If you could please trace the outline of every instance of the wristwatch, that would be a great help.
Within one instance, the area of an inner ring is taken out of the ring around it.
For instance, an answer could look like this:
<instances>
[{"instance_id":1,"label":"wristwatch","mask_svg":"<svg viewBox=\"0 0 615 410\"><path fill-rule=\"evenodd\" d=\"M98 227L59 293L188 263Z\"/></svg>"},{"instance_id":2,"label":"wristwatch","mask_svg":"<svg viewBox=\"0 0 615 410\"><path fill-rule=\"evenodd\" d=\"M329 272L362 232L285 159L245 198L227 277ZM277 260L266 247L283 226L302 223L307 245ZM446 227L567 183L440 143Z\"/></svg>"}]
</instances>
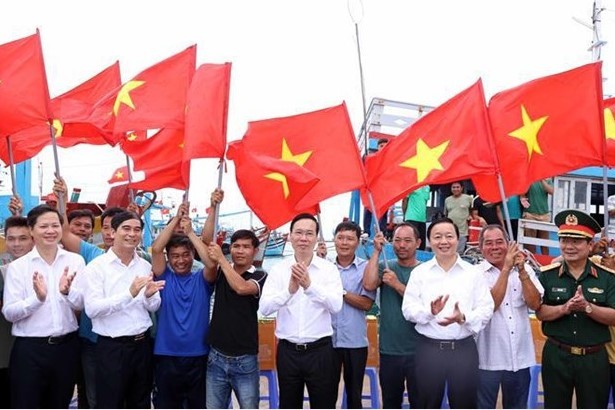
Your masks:
<instances>
[{"instance_id":1,"label":"wristwatch","mask_svg":"<svg viewBox=\"0 0 615 410\"><path fill-rule=\"evenodd\" d=\"M587 305L585 307L585 313L587 314L591 314L593 311L593 307L592 309L591 303L587 303Z\"/></svg>"},{"instance_id":2,"label":"wristwatch","mask_svg":"<svg viewBox=\"0 0 615 410\"><path fill-rule=\"evenodd\" d=\"M343 296L345 296L347 295L347 290L343 289L343 294L342 292Z\"/></svg>"}]
</instances>

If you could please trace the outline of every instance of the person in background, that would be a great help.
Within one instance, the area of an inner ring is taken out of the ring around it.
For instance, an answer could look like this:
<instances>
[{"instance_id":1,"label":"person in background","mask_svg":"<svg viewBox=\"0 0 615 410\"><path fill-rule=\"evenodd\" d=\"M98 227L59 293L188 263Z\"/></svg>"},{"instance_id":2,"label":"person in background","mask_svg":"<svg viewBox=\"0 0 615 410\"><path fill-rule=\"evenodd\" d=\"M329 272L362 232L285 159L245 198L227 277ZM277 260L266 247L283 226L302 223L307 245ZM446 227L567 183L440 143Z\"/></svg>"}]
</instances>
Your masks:
<instances>
[{"instance_id":1,"label":"person in background","mask_svg":"<svg viewBox=\"0 0 615 410\"><path fill-rule=\"evenodd\" d=\"M83 285L73 286L73 279L79 281L85 266L83 257L66 251L59 246L62 234L62 216L54 209L44 204L35 207L28 213L27 219L34 245L30 252L9 264L4 288L2 312L7 320L13 323L12 333L16 338L10 358L11 404L14 408L68 408L73 393L78 365L79 342L77 336L78 323L73 310L83 310Z\"/></svg>"},{"instance_id":2,"label":"person in background","mask_svg":"<svg viewBox=\"0 0 615 410\"><path fill-rule=\"evenodd\" d=\"M551 215L549 209L548 196L554 193L552 178L546 178L535 182L531 184L526 194L520 197L521 204L530 202L522 214L522 218L534 221L551 222ZM549 239L549 231L541 230L525 229L525 236L543 239ZM531 253L536 253L536 245L524 245ZM541 255L548 255L548 246L541 246Z\"/></svg>"},{"instance_id":3,"label":"person in background","mask_svg":"<svg viewBox=\"0 0 615 410\"><path fill-rule=\"evenodd\" d=\"M69 227L71 232L85 241L89 241L93 233L94 225L94 216L92 212L88 209L77 209L68 213L68 221Z\"/></svg>"},{"instance_id":4,"label":"person in background","mask_svg":"<svg viewBox=\"0 0 615 410\"><path fill-rule=\"evenodd\" d=\"M452 220L455 224L459 232L459 238L457 242L457 247L456 251L460 254L464 252L468 238L468 221L469 213L473 200L471 196L463 193L463 188L460 182L455 182L451 184L451 189L452 195L445 198L444 215Z\"/></svg>"},{"instance_id":5,"label":"person in background","mask_svg":"<svg viewBox=\"0 0 615 410\"><path fill-rule=\"evenodd\" d=\"M490 287L495 306L494 315L484 329L478 334L477 345L479 356L479 375L478 408L491 409L496 408L500 387L502 392L502 406L506 409L526 408L530 384L530 368L536 364L534 346L528 310L535 310L539 308L544 290L532 268L525 261L525 255L514 241L509 242L502 226L498 224L491 224L482 229L479 239L479 247L485 259L478 266Z\"/></svg>"},{"instance_id":6,"label":"person in background","mask_svg":"<svg viewBox=\"0 0 615 410\"><path fill-rule=\"evenodd\" d=\"M430 188L428 184L410 193L402 202L402 210L404 214L404 221L412 224L416 226L419 232L420 245L418 249L425 250L426 244L426 232L427 210L427 206L430 196Z\"/></svg>"},{"instance_id":7,"label":"person in background","mask_svg":"<svg viewBox=\"0 0 615 410\"><path fill-rule=\"evenodd\" d=\"M277 312L275 335L278 339L277 358L277 366L280 397L280 408L302 408L304 390L307 385L310 404L310 408L334 408L337 400L337 390L336 357L332 342L333 329L331 323L331 316L341 310L343 303L343 289L339 273L332 263L314 255L314 251L319 231L319 225L315 217L302 212L293 219L290 226L290 239L294 252L294 258L283 261L272 267L262 293L259 309L262 315L267 316Z\"/></svg>"},{"instance_id":8,"label":"person in background","mask_svg":"<svg viewBox=\"0 0 615 410\"><path fill-rule=\"evenodd\" d=\"M415 369L417 335L414 324L404 319L401 308L402 300L409 278L420 263L416 258L416 250L420 246L419 231L413 224L403 223L396 228L393 238L393 248L397 259L387 263L379 263L379 257L385 243L383 233L378 233L374 239L374 249L364 273L363 282L364 288L369 291L375 291L380 288L379 346L380 354L379 379L382 392L383 408L401 408L404 392L407 388L411 408L417 408L416 374Z\"/></svg>"},{"instance_id":9,"label":"person in background","mask_svg":"<svg viewBox=\"0 0 615 410\"><path fill-rule=\"evenodd\" d=\"M6 248L8 254L11 260L15 260L29 253L33 249L34 244L26 218L19 216L11 216L4 221L4 229ZM11 352L15 339L11 334L11 323L5 319L4 315L0 315L0 408L11 408L10 401L10 390L9 361ZM0 310L2 307L2 296L8 263L0 266Z\"/></svg>"}]
</instances>

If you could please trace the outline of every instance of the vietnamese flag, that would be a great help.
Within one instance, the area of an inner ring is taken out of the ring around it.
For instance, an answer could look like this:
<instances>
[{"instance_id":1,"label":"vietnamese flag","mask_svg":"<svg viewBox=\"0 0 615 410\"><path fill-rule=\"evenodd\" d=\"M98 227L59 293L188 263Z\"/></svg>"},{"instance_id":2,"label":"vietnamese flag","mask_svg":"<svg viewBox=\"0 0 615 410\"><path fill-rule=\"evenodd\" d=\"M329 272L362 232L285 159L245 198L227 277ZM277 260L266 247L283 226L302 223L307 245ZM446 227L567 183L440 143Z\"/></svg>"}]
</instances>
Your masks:
<instances>
[{"instance_id":1,"label":"vietnamese flag","mask_svg":"<svg viewBox=\"0 0 615 410\"><path fill-rule=\"evenodd\" d=\"M196 158L223 158L226 147L226 138L230 85L231 63L222 64L203 64L197 70L192 80L188 93L185 117L185 148L184 160Z\"/></svg>"},{"instance_id":2,"label":"vietnamese flag","mask_svg":"<svg viewBox=\"0 0 615 410\"><path fill-rule=\"evenodd\" d=\"M53 117L59 131L56 135L58 146L66 148L83 143L94 145L101 145L106 144L111 135L88 121L91 112L96 103L109 93L121 85L119 62L117 61L99 73L76 87L61 95L52 99L51 106L53 113Z\"/></svg>"},{"instance_id":3,"label":"vietnamese flag","mask_svg":"<svg viewBox=\"0 0 615 410\"><path fill-rule=\"evenodd\" d=\"M146 69L110 93L97 104L90 117L90 121L102 127L114 132L113 140L109 141L113 145L123 138L122 134L128 131L167 128L184 128L184 116L188 89L195 71L196 44L166 59Z\"/></svg>"},{"instance_id":4,"label":"vietnamese flag","mask_svg":"<svg viewBox=\"0 0 615 410\"><path fill-rule=\"evenodd\" d=\"M127 166L126 166L118 168L114 171L112 176L108 181L109 184L114 184L120 182L124 182L128 181L129 177L129 171Z\"/></svg>"},{"instance_id":5,"label":"vietnamese flag","mask_svg":"<svg viewBox=\"0 0 615 410\"><path fill-rule=\"evenodd\" d=\"M46 122L22 130L1 140L0 145L0 158L7 166L10 165L10 160L8 148L8 143L10 143L13 157L13 163L16 164L22 162L31 158L38 154L45 147L51 143L51 131L56 132L56 128L50 128L49 124Z\"/></svg>"},{"instance_id":6,"label":"vietnamese flag","mask_svg":"<svg viewBox=\"0 0 615 410\"><path fill-rule=\"evenodd\" d=\"M46 124L51 118L50 102L41 44L40 35L37 29L36 34L24 38L0 45L0 136L7 136L34 126ZM50 139L49 132L45 138Z\"/></svg>"},{"instance_id":7,"label":"vietnamese flag","mask_svg":"<svg viewBox=\"0 0 615 410\"><path fill-rule=\"evenodd\" d=\"M584 167L603 164L605 140L602 89L601 62L596 62L557 74L539 78L508 90L500 92L491 98L488 108L505 196L524 194L533 182ZM477 176L472 178L479 195L486 201L501 201L496 176Z\"/></svg>"},{"instance_id":8,"label":"vietnamese flag","mask_svg":"<svg viewBox=\"0 0 615 410\"><path fill-rule=\"evenodd\" d=\"M136 170L142 170L156 168L162 164L166 164L170 162L177 162L183 160L184 144L184 133L183 129L162 129L152 136L143 140L136 139L132 141L128 139L120 143L122 151L128 155L133 161L133 168Z\"/></svg>"},{"instance_id":9,"label":"vietnamese flag","mask_svg":"<svg viewBox=\"0 0 615 410\"><path fill-rule=\"evenodd\" d=\"M242 140L245 150L251 153L294 163L305 168L319 178L318 183L296 204L299 209L309 208L330 197L362 187L365 181L361 159L348 115L345 102L340 105L300 115L250 122L247 131Z\"/></svg>"},{"instance_id":10,"label":"vietnamese flag","mask_svg":"<svg viewBox=\"0 0 615 410\"><path fill-rule=\"evenodd\" d=\"M611 98L604 101L604 121L606 141L606 152L605 165L611 167L615 167L615 116L614 118L615 110L615 98Z\"/></svg>"},{"instance_id":11,"label":"vietnamese flag","mask_svg":"<svg viewBox=\"0 0 615 410\"><path fill-rule=\"evenodd\" d=\"M477 82L416 121L388 143L381 151L366 157L365 166L367 177L367 188L373 196L376 214L381 215L393 204L421 186L432 184L443 184L466 179L475 174L488 173L495 173L496 165L489 142L490 136L483 90L482 81ZM363 203L371 209L364 190L362 194Z\"/></svg>"},{"instance_id":12,"label":"vietnamese flag","mask_svg":"<svg viewBox=\"0 0 615 410\"><path fill-rule=\"evenodd\" d=\"M190 171L189 166L190 166L189 162L180 162L172 162L152 168L143 170L145 175L143 180L130 183L129 186L130 188L148 191L153 191L164 188L175 188L180 190L184 190L188 187Z\"/></svg>"},{"instance_id":13,"label":"vietnamese flag","mask_svg":"<svg viewBox=\"0 0 615 410\"><path fill-rule=\"evenodd\" d=\"M305 212L313 214L318 213L318 207L313 206L303 211L297 209L297 204L319 183L319 178L305 167L291 161L286 161L276 157L271 157L253 153L247 149L243 141L236 141L229 144L227 158L234 161L237 184L248 206L269 229L274 229L292 220L298 213Z\"/></svg>"}]
</instances>

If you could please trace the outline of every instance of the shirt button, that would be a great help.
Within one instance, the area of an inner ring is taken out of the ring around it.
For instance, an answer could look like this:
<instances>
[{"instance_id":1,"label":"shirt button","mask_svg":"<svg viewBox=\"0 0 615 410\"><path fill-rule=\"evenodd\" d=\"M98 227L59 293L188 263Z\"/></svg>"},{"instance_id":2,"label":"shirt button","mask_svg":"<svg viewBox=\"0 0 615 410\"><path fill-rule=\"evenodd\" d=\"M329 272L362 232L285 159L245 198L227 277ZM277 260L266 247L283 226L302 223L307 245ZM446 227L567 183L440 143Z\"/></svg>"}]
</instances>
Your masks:
<instances>
[{"instance_id":1,"label":"shirt button","mask_svg":"<svg viewBox=\"0 0 615 410\"><path fill-rule=\"evenodd\" d=\"M575 314L574 312L573 317L575 317L576 319L577 316L576 312Z\"/></svg>"},{"instance_id":2,"label":"shirt button","mask_svg":"<svg viewBox=\"0 0 615 410\"><path fill-rule=\"evenodd\" d=\"M594 298L591 300L594 302L596 302L596 299Z\"/></svg>"},{"instance_id":3,"label":"shirt button","mask_svg":"<svg viewBox=\"0 0 615 410\"><path fill-rule=\"evenodd\" d=\"M516 291L518 290L514 289L512 290Z\"/></svg>"},{"instance_id":4,"label":"shirt button","mask_svg":"<svg viewBox=\"0 0 615 410\"><path fill-rule=\"evenodd\" d=\"M576 335L577 332L576 331L572 331L574 332L572 333Z\"/></svg>"},{"instance_id":5,"label":"shirt button","mask_svg":"<svg viewBox=\"0 0 615 410\"><path fill-rule=\"evenodd\" d=\"M556 296L556 300L559 300L560 299L559 295L557 298Z\"/></svg>"},{"instance_id":6,"label":"shirt button","mask_svg":"<svg viewBox=\"0 0 615 410\"><path fill-rule=\"evenodd\" d=\"M508 306L508 303L504 304L507 306Z\"/></svg>"},{"instance_id":7,"label":"shirt button","mask_svg":"<svg viewBox=\"0 0 615 410\"><path fill-rule=\"evenodd\" d=\"M512 319L511 315L510 317L509 315L509 319Z\"/></svg>"}]
</instances>

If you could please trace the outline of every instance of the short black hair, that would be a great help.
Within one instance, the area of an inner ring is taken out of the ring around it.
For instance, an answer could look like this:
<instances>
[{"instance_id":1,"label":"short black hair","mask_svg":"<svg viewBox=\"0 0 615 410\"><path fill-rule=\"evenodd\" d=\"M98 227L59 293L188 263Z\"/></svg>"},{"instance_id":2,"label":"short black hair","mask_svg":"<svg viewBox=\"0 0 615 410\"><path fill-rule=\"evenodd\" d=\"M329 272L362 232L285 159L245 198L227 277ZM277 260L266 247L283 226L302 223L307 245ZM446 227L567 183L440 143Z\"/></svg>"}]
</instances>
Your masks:
<instances>
[{"instance_id":1,"label":"short black hair","mask_svg":"<svg viewBox=\"0 0 615 410\"><path fill-rule=\"evenodd\" d=\"M39 217L44 214L49 212L54 213L59 217L60 224L63 224L64 219L58 210L46 204L42 204L33 208L28 212L27 217L27 222L29 227L32 228L34 227Z\"/></svg>"},{"instance_id":2,"label":"short black hair","mask_svg":"<svg viewBox=\"0 0 615 410\"><path fill-rule=\"evenodd\" d=\"M292 221L291 222L290 229L291 233L296 222L300 220L307 219L312 220L316 225L316 234L320 233L319 232L319 225L317 219L312 215L308 213L301 213L294 217Z\"/></svg>"},{"instance_id":3,"label":"short black hair","mask_svg":"<svg viewBox=\"0 0 615 410\"><path fill-rule=\"evenodd\" d=\"M113 218L116 215L122 212L126 212L126 209L118 207L109 207L111 208L106 208L101 215L101 224L104 222L105 218L109 217Z\"/></svg>"},{"instance_id":4,"label":"short black hair","mask_svg":"<svg viewBox=\"0 0 615 410\"><path fill-rule=\"evenodd\" d=\"M124 222L128 220L135 219L139 221L140 223L141 228L143 228L144 224L143 220L139 217L136 213L128 211L124 211L117 214L112 218L111 223L112 229L115 230Z\"/></svg>"},{"instance_id":5,"label":"short black hair","mask_svg":"<svg viewBox=\"0 0 615 410\"><path fill-rule=\"evenodd\" d=\"M93 227L95 223L95 220L94 215L92 211L88 209L78 209L71 211L67 216L67 217L69 224L74 218L88 217L90 220Z\"/></svg>"},{"instance_id":6,"label":"short black hair","mask_svg":"<svg viewBox=\"0 0 615 410\"><path fill-rule=\"evenodd\" d=\"M252 244L255 249L259 247L260 242L258 238L254 232L250 230L245 229L241 229L236 231L235 231L231 237L230 241L231 245L238 240L243 239L247 239L251 240Z\"/></svg>"},{"instance_id":7,"label":"short black hair","mask_svg":"<svg viewBox=\"0 0 615 410\"><path fill-rule=\"evenodd\" d=\"M418 229L414 224L407 222L402 222L396 226L393 232L394 237L399 228L404 227L409 227L413 232L416 241L421 239L420 233Z\"/></svg>"},{"instance_id":8,"label":"short black hair","mask_svg":"<svg viewBox=\"0 0 615 410\"><path fill-rule=\"evenodd\" d=\"M23 227L28 228L28 221L26 217L20 216L11 216L6 219L4 223L4 230L5 238L8 234L8 230L11 228L18 227Z\"/></svg>"},{"instance_id":9,"label":"short black hair","mask_svg":"<svg viewBox=\"0 0 615 410\"><path fill-rule=\"evenodd\" d=\"M173 234L165 246L167 256L172 248L180 247L184 247L191 251L194 256L195 249L193 244L189 238L185 235L181 235Z\"/></svg>"},{"instance_id":10,"label":"short black hair","mask_svg":"<svg viewBox=\"0 0 615 410\"><path fill-rule=\"evenodd\" d=\"M351 221L345 221L338 224L335 229L334 234L335 236L338 232L345 231L352 231L356 233L358 239L359 238L361 237L362 231L361 227L357 224Z\"/></svg>"},{"instance_id":11,"label":"short black hair","mask_svg":"<svg viewBox=\"0 0 615 410\"><path fill-rule=\"evenodd\" d=\"M444 223L449 223L453 225L458 240L460 236L459 229L455 223L454 224L453 220L447 217L443 217L443 218L436 219L436 220L432 222L428 228L427 233L427 238L430 238L431 232L433 228L437 225Z\"/></svg>"}]
</instances>

